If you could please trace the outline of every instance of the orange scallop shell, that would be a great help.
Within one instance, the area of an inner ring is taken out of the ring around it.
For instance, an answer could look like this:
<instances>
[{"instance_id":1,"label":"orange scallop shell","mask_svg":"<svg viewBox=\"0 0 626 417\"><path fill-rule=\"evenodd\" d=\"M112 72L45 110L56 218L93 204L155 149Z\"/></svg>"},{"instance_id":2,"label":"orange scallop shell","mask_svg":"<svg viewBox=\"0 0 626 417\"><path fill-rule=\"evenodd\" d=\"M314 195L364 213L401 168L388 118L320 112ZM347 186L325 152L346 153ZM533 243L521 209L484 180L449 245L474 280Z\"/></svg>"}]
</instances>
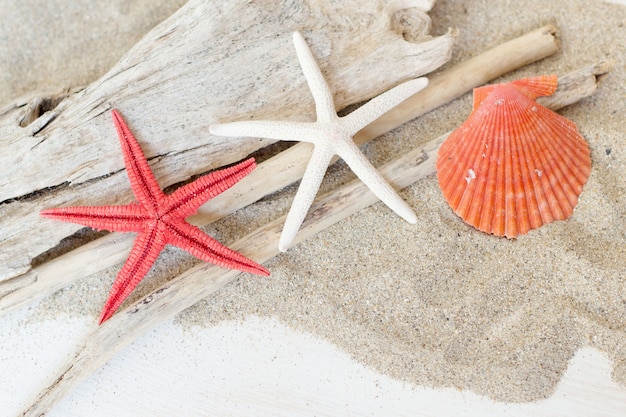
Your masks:
<instances>
[{"instance_id":1,"label":"orange scallop shell","mask_svg":"<svg viewBox=\"0 0 626 417\"><path fill-rule=\"evenodd\" d=\"M566 219L571 215L591 171L591 163L589 147L573 122L536 103L535 98L553 94L557 86L557 76L541 76L514 81L510 83L485 86L474 90L474 108L467 120L447 138L440 148L436 165L438 181L444 196L456 214L469 224L482 231L510 239L555 220Z\"/></svg>"}]
</instances>

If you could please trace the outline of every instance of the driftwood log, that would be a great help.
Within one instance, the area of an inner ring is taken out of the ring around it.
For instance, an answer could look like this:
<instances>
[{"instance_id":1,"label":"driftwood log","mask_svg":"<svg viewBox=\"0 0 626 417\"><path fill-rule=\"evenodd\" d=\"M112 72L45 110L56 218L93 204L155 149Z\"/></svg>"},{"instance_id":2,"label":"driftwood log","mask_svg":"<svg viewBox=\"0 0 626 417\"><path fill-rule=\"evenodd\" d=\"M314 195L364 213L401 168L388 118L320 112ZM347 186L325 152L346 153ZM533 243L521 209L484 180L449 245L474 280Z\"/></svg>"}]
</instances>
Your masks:
<instances>
[{"instance_id":1,"label":"driftwood log","mask_svg":"<svg viewBox=\"0 0 626 417\"><path fill-rule=\"evenodd\" d=\"M120 110L136 135L162 187L178 183L198 174L238 161L272 141L264 139L235 139L212 137L207 128L213 123L247 118L308 120L314 113L314 106L291 44L291 32L298 29L304 34L329 82L338 108L370 98L401 82L433 71L449 59L453 38L452 32L434 39L428 36L430 21L426 13L435 0L411 0L399 1L365 0L356 8L347 0L324 2L309 0L211 2L191 0L175 14L147 34L122 60L100 79L85 88L49 95L37 95L18 101L0 110L0 282L28 272L33 257L52 248L62 239L77 231L80 226L43 219L37 215L42 208L58 206L124 204L133 200L109 111L112 107ZM413 19L393 18L397 11L412 15ZM407 42L403 36L405 32L415 42ZM401 22L411 22L411 27L402 26Z\"/></svg>"}]
</instances>

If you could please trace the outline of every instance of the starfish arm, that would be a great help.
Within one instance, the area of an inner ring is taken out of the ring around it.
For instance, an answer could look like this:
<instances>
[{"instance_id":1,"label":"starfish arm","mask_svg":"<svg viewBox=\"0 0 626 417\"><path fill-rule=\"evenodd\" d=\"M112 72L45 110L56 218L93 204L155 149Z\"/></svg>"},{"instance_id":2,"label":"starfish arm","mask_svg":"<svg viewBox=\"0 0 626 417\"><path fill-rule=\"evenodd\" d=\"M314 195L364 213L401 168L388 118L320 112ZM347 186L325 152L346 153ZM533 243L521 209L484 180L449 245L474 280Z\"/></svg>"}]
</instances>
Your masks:
<instances>
[{"instance_id":1,"label":"starfish arm","mask_svg":"<svg viewBox=\"0 0 626 417\"><path fill-rule=\"evenodd\" d=\"M211 125L209 128L210 133L217 136L234 137L259 137L278 140L314 142L318 136L321 129L315 123L280 121L239 121L235 122Z\"/></svg>"},{"instance_id":2,"label":"starfish arm","mask_svg":"<svg viewBox=\"0 0 626 417\"><path fill-rule=\"evenodd\" d=\"M306 169L287 216L281 235L279 242L279 250L283 252L287 250L291 245L301 226L318 191L331 158L334 154L334 150L328 145L315 146L315 147Z\"/></svg>"},{"instance_id":3,"label":"starfish arm","mask_svg":"<svg viewBox=\"0 0 626 417\"><path fill-rule=\"evenodd\" d=\"M335 107L332 93L306 41L300 32L294 32L293 37L294 46L303 72L308 84L316 105L317 121L326 122L330 122L338 118Z\"/></svg>"},{"instance_id":4,"label":"starfish arm","mask_svg":"<svg viewBox=\"0 0 626 417\"><path fill-rule=\"evenodd\" d=\"M255 274L269 276L269 271L264 267L222 244L205 233L198 228L182 220L173 220L166 223L168 238L168 243L172 244L188 252L198 258L225 268L234 269Z\"/></svg>"},{"instance_id":5,"label":"starfish arm","mask_svg":"<svg viewBox=\"0 0 626 417\"><path fill-rule=\"evenodd\" d=\"M348 165L357 176L376 196L401 217L408 222L413 224L417 223L417 218L415 214L408 204L404 201L367 159L357 146L351 140L343 142L341 146L338 146L337 153Z\"/></svg>"},{"instance_id":6,"label":"starfish arm","mask_svg":"<svg viewBox=\"0 0 626 417\"><path fill-rule=\"evenodd\" d=\"M141 205L151 212L155 213L159 205L158 202L164 195L150 168L146 159L140 147L135 138L120 114L117 110L112 110L112 116L119 138L124 157L127 172L133 193Z\"/></svg>"},{"instance_id":7,"label":"starfish arm","mask_svg":"<svg viewBox=\"0 0 626 417\"><path fill-rule=\"evenodd\" d=\"M145 210L140 206L136 204L121 206L78 206L48 209L43 210L39 213L43 217L79 224L101 230L105 230L119 232L136 232L142 230L144 222L146 219Z\"/></svg>"},{"instance_id":8,"label":"starfish arm","mask_svg":"<svg viewBox=\"0 0 626 417\"><path fill-rule=\"evenodd\" d=\"M424 77L420 77L403 83L375 97L365 104L347 115L341 118L342 122L351 137L360 130L405 100L417 93L428 85L428 79Z\"/></svg>"},{"instance_id":9,"label":"starfish arm","mask_svg":"<svg viewBox=\"0 0 626 417\"><path fill-rule=\"evenodd\" d=\"M175 212L177 217L183 218L196 213L199 207L207 201L231 187L255 169L256 165L254 158L250 158L238 164L224 169L219 170L203 176L195 181L178 189L167 197L164 206L166 213Z\"/></svg>"},{"instance_id":10,"label":"starfish arm","mask_svg":"<svg viewBox=\"0 0 626 417\"><path fill-rule=\"evenodd\" d=\"M113 284L108 298L103 308L99 322L100 324L109 319L138 284L146 275L164 247L166 243L162 231L156 226L139 233L136 239L126 262L117 276Z\"/></svg>"}]
</instances>

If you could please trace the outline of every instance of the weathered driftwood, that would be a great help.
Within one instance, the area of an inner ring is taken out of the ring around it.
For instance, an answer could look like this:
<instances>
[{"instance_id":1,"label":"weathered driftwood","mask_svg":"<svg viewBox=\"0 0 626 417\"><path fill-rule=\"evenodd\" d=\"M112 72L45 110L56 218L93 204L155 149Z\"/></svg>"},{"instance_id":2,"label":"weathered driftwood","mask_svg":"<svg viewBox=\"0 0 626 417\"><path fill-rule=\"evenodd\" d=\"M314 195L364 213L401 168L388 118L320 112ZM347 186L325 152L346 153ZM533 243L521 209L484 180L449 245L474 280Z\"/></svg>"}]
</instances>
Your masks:
<instances>
[{"instance_id":1,"label":"weathered driftwood","mask_svg":"<svg viewBox=\"0 0 626 417\"><path fill-rule=\"evenodd\" d=\"M496 47L472 59L458 65L431 79L428 88L408 100L409 105L404 104L391 111L358 133L354 139L358 144L362 144L389 131L397 126L455 98L480 85L511 70L556 52L558 48L554 26L545 26ZM110 234L50 261L35 267L26 274L0 284L0 314L28 303L69 285L76 280L124 261L132 245L134 235ZM229 190L213 199L199 210L198 214L189 220L198 225L208 224L300 179L311 154L311 144L301 143L259 165L255 171Z\"/></svg>"},{"instance_id":2,"label":"weathered driftwood","mask_svg":"<svg viewBox=\"0 0 626 417\"><path fill-rule=\"evenodd\" d=\"M213 123L255 117L266 119L278 118L299 120L314 114L312 101L291 44L291 31L300 30L306 36L329 82L338 108L370 98L403 81L432 71L449 59L453 35L449 34L435 38L428 37L429 19L426 14L435 0L412 0L400 1L366 0L355 7L352 1L319 2L314 0L209 2L193 0L149 33L108 73L85 89L15 103L0 110L0 222L0 281L27 272L33 257L49 249L81 226L40 219L37 213L44 207L87 204L94 205L127 203L133 199L126 177L122 158L109 112L111 108L119 109L135 133L162 187L186 180L192 176L239 160L272 141L261 139L236 140L210 136L208 126ZM410 28L419 40L416 44L405 41L401 32L409 29L392 26L394 12L409 7L409 12L420 16L421 27Z\"/></svg>"},{"instance_id":3,"label":"weathered driftwood","mask_svg":"<svg viewBox=\"0 0 626 417\"><path fill-rule=\"evenodd\" d=\"M95 330L78 350L75 356L61 370L54 382L43 391L29 409L24 412L23 416L38 416L44 414L73 387L106 362L118 351L151 328L217 290L233 280L240 274L236 271L228 271L210 264L202 264L188 270L126 310L117 314L107 322ZM297 238L301 241L377 200L361 182L355 181L317 199ZM397 188L402 188L433 172L438 148L445 138L446 134L385 165L380 172ZM278 218L229 246L258 261L263 262L278 254L277 245L284 218ZM551 100L550 106L554 108L562 107L595 92L597 76L607 70L607 66L599 65L585 68L562 79L561 87ZM563 93L563 87L567 89L567 93Z\"/></svg>"}]
</instances>

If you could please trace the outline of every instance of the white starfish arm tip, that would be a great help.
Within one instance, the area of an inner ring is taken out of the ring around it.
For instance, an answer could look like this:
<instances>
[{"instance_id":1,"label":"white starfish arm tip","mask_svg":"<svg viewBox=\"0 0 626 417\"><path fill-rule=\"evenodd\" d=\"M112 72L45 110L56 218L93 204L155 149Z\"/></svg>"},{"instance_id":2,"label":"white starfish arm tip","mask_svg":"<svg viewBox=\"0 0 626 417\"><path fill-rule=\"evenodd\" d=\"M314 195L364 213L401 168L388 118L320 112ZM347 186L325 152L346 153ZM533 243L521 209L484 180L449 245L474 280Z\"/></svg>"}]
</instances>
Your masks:
<instances>
[{"instance_id":1,"label":"white starfish arm tip","mask_svg":"<svg viewBox=\"0 0 626 417\"><path fill-rule=\"evenodd\" d=\"M284 230L279 240L278 248L280 252L285 252L291 247L293 240L296 237L290 233L287 237Z\"/></svg>"},{"instance_id":2,"label":"white starfish arm tip","mask_svg":"<svg viewBox=\"0 0 626 417\"><path fill-rule=\"evenodd\" d=\"M343 118L344 124L352 136L364 127L371 123L383 114L387 112L423 89L428 85L428 80L425 76L404 82L385 92L373 98L368 102Z\"/></svg>"},{"instance_id":3,"label":"white starfish arm tip","mask_svg":"<svg viewBox=\"0 0 626 417\"><path fill-rule=\"evenodd\" d=\"M406 81L383 94L393 96L392 91L397 90L396 97L392 100L396 101L396 105L403 101L422 90L428 86L429 82L428 78L424 77L421 77L407 81Z\"/></svg>"},{"instance_id":4,"label":"white starfish arm tip","mask_svg":"<svg viewBox=\"0 0 626 417\"><path fill-rule=\"evenodd\" d=\"M411 224L417 224L417 217L415 213L400 197L396 195L391 201L383 201L399 216L406 221Z\"/></svg>"},{"instance_id":5,"label":"white starfish arm tip","mask_svg":"<svg viewBox=\"0 0 626 417\"><path fill-rule=\"evenodd\" d=\"M417 91L419 91L424 88L429 84L429 79L426 77L420 77L418 78L407 82L411 82L416 84L416 88L418 85L419 87Z\"/></svg>"},{"instance_id":6,"label":"white starfish arm tip","mask_svg":"<svg viewBox=\"0 0 626 417\"><path fill-rule=\"evenodd\" d=\"M215 124L209 126L209 131L212 135L221 136L225 136L224 131L224 125L222 124Z\"/></svg>"},{"instance_id":7,"label":"white starfish arm tip","mask_svg":"<svg viewBox=\"0 0 626 417\"><path fill-rule=\"evenodd\" d=\"M303 51L308 49L309 47L304 37L301 32L297 31L293 32L292 40L296 51Z\"/></svg>"}]
</instances>

